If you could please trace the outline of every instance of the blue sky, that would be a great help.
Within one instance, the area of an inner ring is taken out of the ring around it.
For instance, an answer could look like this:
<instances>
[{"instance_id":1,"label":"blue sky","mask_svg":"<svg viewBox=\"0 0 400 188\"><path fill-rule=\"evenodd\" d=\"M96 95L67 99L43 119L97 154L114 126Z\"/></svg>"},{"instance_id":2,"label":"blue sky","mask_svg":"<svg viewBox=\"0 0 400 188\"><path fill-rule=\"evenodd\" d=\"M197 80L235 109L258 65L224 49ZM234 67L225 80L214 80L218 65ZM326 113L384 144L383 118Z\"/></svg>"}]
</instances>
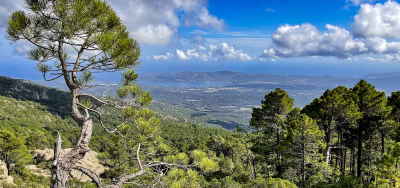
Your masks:
<instances>
[{"instance_id":1,"label":"blue sky","mask_svg":"<svg viewBox=\"0 0 400 188\"><path fill-rule=\"evenodd\" d=\"M132 37L139 41L142 50L141 64L138 68L139 72L213 71L228 70L245 72L278 74L349 76L360 76L373 73L396 72L400 71L400 4L395 1L363 0L308 0L304 1L292 0L207 0L108 0L128 27ZM4 31L8 15L14 10L23 8L23 0L1 0L0 7L0 74L10 76L36 80L41 78L36 72L34 63L27 60L25 54L27 49L26 45L20 44L16 45L7 40Z\"/></svg>"}]
</instances>

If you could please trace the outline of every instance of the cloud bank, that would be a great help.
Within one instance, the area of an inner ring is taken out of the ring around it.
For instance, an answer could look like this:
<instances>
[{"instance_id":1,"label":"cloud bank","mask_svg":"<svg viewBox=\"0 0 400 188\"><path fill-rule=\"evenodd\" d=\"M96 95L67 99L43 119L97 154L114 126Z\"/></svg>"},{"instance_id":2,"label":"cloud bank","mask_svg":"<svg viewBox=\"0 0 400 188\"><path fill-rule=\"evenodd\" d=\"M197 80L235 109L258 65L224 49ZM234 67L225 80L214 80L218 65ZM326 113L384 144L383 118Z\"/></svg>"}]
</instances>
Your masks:
<instances>
[{"instance_id":1,"label":"cloud bank","mask_svg":"<svg viewBox=\"0 0 400 188\"><path fill-rule=\"evenodd\" d=\"M183 50L185 49L176 49L174 53L168 52L164 54L160 55L153 56L153 60L166 60L175 59L185 61L191 60L202 61L221 61L225 60L238 61L250 61L255 59L246 53L241 50L237 49L233 46L224 42L217 44L199 45L194 48Z\"/></svg>"},{"instance_id":2,"label":"cloud bank","mask_svg":"<svg viewBox=\"0 0 400 188\"><path fill-rule=\"evenodd\" d=\"M324 30L319 30L317 27L310 24L294 25L285 25L278 28L272 35L272 47L265 49L261 57L266 58L308 57L313 56L327 57L350 58L363 55L378 56L392 60L399 60L400 52L400 4L394 1L387 1L386 3L373 5L369 4L362 4L358 13L354 18L354 21L350 29L347 29L327 24Z\"/></svg>"}]
</instances>

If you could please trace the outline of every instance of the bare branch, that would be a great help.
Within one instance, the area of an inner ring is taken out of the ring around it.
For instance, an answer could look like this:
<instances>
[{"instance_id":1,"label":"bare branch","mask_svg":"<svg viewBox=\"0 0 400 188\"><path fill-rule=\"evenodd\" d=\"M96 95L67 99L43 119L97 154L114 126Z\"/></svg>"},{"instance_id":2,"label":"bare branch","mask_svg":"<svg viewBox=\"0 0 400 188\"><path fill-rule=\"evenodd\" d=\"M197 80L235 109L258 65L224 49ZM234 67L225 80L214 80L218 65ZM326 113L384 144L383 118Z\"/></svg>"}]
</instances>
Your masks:
<instances>
[{"instance_id":1,"label":"bare branch","mask_svg":"<svg viewBox=\"0 0 400 188\"><path fill-rule=\"evenodd\" d=\"M138 148L136 153L137 155L137 159L140 169L143 170L143 168L140 158L140 153L141 143L139 143Z\"/></svg>"},{"instance_id":2,"label":"bare branch","mask_svg":"<svg viewBox=\"0 0 400 188\"><path fill-rule=\"evenodd\" d=\"M75 166L73 169L77 170L81 172L86 175L92 179L95 184L96 182L96 184L98 188L102 188L103 185L102 184L101 180L97 174L91 170L80 166Z\"/></svg>"},{"instance_id":3,"label":"bare branch","mask_svg":"<svg viewBox=\"0 0 400 188\"><path fill-rule=\"evenodd\" d=\"M187 170L191 168L191 167L195 167L197 165L183 165L170 163L160 162L151 162L153 163L146 164L145 167L155 167L160 166L175 167Z\"/></svg>"}]
</instances>

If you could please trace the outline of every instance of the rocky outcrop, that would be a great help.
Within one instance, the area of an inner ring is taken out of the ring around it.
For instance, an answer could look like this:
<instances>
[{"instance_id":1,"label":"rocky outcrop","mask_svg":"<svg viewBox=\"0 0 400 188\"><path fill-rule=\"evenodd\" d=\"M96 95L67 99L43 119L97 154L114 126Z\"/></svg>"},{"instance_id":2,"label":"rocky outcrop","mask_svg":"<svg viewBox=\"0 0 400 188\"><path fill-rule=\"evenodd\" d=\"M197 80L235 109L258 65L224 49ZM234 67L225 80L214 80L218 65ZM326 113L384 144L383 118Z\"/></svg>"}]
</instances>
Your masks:
<instances>
[{"instance_id":1,"label":"rocky outcrop","mask_svg":"<svg viewBox=\"0 0 400 188\"><path fill-rule=\"evenodd\" d=\"M0 185L3 184L13 184L13 177L9 176L8 175L8 170L6 164L2 161L0 161Z\"/></svg>"},{"instance_id":2,"label":"rocky outcrop","mask_svg":"<svg viewBox=\"0 0 400 188\"><path fill-rule=\"evenodd\" d=\"M97 157L97 153L93 151L89 151L85 156L79 163L80 166L91 170L97 174L99 175L103 173L106 169L107 168L103 166L100 161ZM37 160L48 161L53 160L54 154L52 149L45 149L43 150L36 150L34 151L34 155ZM49 169L41 169L34 165L29 165L31 166L26 167L31 170L31 172L37 175L50 177L51 176L50 171ZM73 171L71 175L79 181L84 182L92 181L91 180L91 179L85 175L78 171ZM62 153L66 153L72 149L64 149Z\"/></svg>"}]
</instances>

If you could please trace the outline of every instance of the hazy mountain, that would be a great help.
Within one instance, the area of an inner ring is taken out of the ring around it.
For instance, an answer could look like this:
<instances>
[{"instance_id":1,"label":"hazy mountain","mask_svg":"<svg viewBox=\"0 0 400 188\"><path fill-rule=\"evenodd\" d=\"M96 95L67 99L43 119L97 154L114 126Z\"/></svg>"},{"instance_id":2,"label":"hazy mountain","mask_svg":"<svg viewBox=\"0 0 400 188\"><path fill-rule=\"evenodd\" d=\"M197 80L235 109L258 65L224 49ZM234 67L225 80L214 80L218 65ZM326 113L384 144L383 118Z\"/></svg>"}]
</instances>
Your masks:
<instances>
[{"instance_id":1,"label":"hazy mountain","mask_svg":"<svg viewBox=\"0 0 400 188\"><path fill-rule=\"evenodd\" d=\"M400 73L376 74L367 75L358 79L354 78L323 76L288 76L264 74L254 74L226 71L218 71L216 72L190 72L168 73L145 73L140 75L139 82L146 90L150 91L154 99L152 108L161 113L167 116L171 116L186 120L209 125L220 126L230 129L240 126L247 126L251 113L253 107L258 105L266 93L276 88L286 89L295 100L296 106L302 107L321 95L327 89L333 88L340 85L351 87L360 79L365 79L373 84L379 89L386 91L389 95L391 91L399 89L397 82L400 78ZM31 82L22 80L18 80L0 77L0 87L3 88L0 95L29 99L46 104L50 104L54 106L68 106L54 102L53 99L68 96L68 94L59 90L48 88L44 88ZM117 86L113 87L98 88L90 92L100 95L106 94L114 95ZM45 82L41 81L40 84L45 84L52 87L65 88L62 81L56 82Z\"/></svg>"}]
</instances>

